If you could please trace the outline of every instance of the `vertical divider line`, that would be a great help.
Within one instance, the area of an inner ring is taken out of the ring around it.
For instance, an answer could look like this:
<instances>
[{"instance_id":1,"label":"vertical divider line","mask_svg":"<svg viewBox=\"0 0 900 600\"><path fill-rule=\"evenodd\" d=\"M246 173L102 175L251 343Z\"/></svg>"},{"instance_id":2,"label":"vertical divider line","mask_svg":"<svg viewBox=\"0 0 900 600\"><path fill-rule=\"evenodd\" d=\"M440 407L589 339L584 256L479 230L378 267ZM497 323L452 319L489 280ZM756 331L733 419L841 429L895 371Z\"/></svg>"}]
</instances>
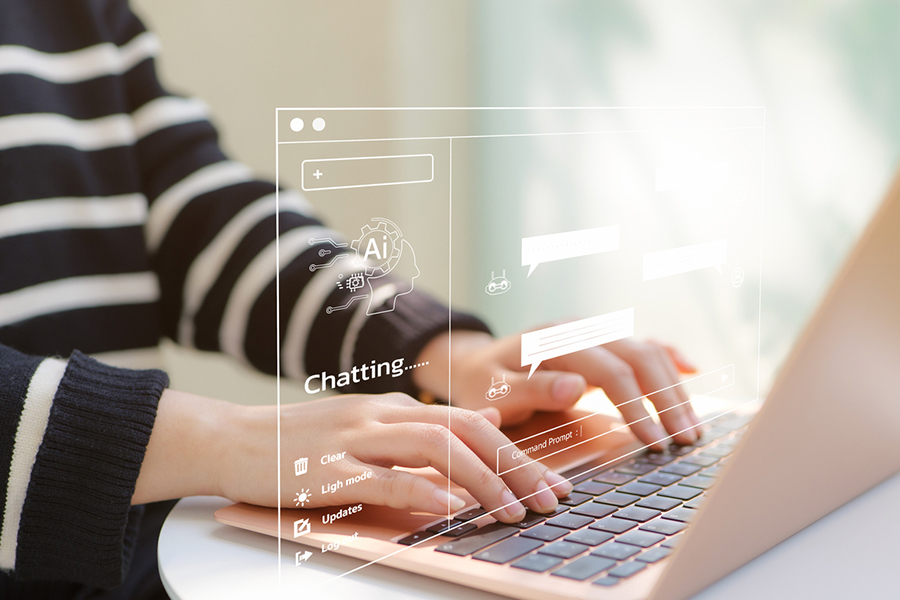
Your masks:
<instances>
[{"instance_id":1,"label":"vertical divider line","mask_svg":"<svg viewBox=\"0 0 900 600\"><path fill-rule=\"evenodd\" d=\"M761 347L762 327L763 309L762 305L763 295L763 290L764 232L766 217L766 203L765 201L766 193L766 119L767 115L765 106L763 106L762 153L762 178L760 194L760 237L759 260L759 284L758 307L759 314L758 319L757 348L757 369L756 398L758 402L761 398Z\"/></svg>"},{"instance_id":2,"label":"vertical divider line","mask_svg":"<svg viewBox=\"0 0 900 600\"><path fill-rule=\"evenodd\" d=\"M452 227L453 211L452 190L453 138L449 137L449 170L448 193L448 276L448 365L448 405L452 408L452 328L451 324L452 314L452 235L453 231ZM450 444L448 439L447 451L448 455L448 474L447 491L449 496L451 489L451 459ZM448 429L452 434L451 417L452 411L448 411ZM448 502L448 522L451 517L451 510Z\"/></svg>"},{"instance_id":3,"label":"vertical divider line","mask_svg":"<svg viewBox=\"0 0 900 600\"><path fill-rule=\"evenodd\" d=\"M280 408L281 384L280 296L280 218L279 137L278 133L279 109L275 110L275 156L276 162L275 169L276 189L275 193L276 205L275 223L276 241L276 446L277 506L277 574L279 591L282 584L282 544L281 533L282 529L281 502L281 431Z\"/></svg>"}]
</instances>

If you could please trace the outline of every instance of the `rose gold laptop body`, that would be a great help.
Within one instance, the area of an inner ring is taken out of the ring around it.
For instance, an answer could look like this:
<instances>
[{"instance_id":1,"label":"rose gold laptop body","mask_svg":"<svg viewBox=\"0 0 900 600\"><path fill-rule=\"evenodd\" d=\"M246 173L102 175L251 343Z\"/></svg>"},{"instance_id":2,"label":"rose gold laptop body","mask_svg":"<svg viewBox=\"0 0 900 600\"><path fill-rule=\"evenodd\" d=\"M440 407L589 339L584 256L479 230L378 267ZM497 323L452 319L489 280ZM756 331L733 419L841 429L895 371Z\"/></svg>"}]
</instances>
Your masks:
<instances>
[{"instance_id":1,"label":"rose gold laptop body","mask_svg":"<svg viewBox=\"0 0 900 600\"><path fill-rule=\"evenodd\" d=\"M447 539L439 537L409 548L394 542L437 521L437 517L373 507L328 526L328 534L315 531L297 540L318 549L358 530L360 539L340 549L340 553L511 597L539 600L550 598L588 598L678 600L689 597L900 470L900 181L898 177L790 354L766 401L674 554L615 587L607 588L450 555L432 550ZM278 535L275 510L235 504L215 513L220 522L270 535ZM624 435L609 435L589 451L593 458L611 459L638 446ZM300 514L320 523L324 510L298 511L284 509L280 537L293 542L293 522ZM570 457L568 452L546 461L561 471L587 457ZM527 435L527 429L514 432L514 440ZM546 422L531 425L536 431L548 427Z\"/></svg>"}]
</instances>

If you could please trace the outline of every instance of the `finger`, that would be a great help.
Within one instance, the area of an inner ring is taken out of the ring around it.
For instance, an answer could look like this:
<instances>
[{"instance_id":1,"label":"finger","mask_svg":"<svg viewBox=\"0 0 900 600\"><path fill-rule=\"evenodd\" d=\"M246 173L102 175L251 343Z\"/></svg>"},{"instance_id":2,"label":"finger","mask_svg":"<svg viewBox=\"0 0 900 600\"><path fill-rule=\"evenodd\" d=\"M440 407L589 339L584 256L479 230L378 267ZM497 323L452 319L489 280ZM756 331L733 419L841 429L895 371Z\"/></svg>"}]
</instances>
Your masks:
<instances>
[{"instance_id":1,"label":"finger","mask_svg":"<svg viewBox=\"0 0 900 600\"><path fill-rule=\"evenodd\" d=\"M483 416L495 427L499 429L501 425L502 419L500 411L494 407L486 407L488 408L483 408L476 411Z\"/></svg>"},{"instance_id":2,"label":"finger","mask_svg":"<svg viewBox=\"0 0 900 600\"><path fill-rule=\"evenodd\" d=\"M587 384L602 388L606 394L621 413L624 419L638 439L659 451L664 450L665 446L662 440L667 436L649 415L643 405L642 401L644 394L636 379L634 371L630 365L607 349L600 346L563 356L554 366L582 374L587 378Z\"/></svg>"},{"instance_id":3,"label":"finger","mask_svg":"<svg viewBox=\"0 0 900 600\"><path fill-rule=\"evenodd\" d=\"M363 501L367 503L388 506L392 508L419 510L436 514L448 514L456 512L465 507L466 503L463 499L449 492L446 487L437 484L425 478L404 471L371 465L360 465L356 470L364 474L368 469L373 475L345 488L347 492L341 498L335 497L334 501L348 503Z\"/></svg>"},{"instance_id":4,"label":"finger","mask_svg":"<svg viewBox=\"0 0 900 600\"><path fill-rule=\"evenodd\" d=\"M700 420L696 414L684 385L678 385L676 389L679 391L679 396L685 404L684 405L685 411L694 428L694 430L699 437L700 431ZM668 370L670 379L674 381L680 381L679 371L683 373L686 372L676 365L674 360L671 358L670 347L662 345L668 355L663 361L664 365Z\"/></svg>"},{"instance_id":5,"label":"finger","mask_svg":"<svg viewBox=\"0 0 900 600\"><path fill-rule=\"evenodd\" d=\"M676 443L689 444L696 441L697 435L693 428L694 424L687 413L689 400L685 392L679 384L679 379L671 368L668 354L662 346L654 343L636 343L630 340L623 340L615 345L617 354L628 362L633 369L640 387L655 406L661 422Z\"/></svg>"},{"instance_id":6,"label":"finger","mask_svg":"<svg viewBox=\"0 0 900 600\"><path fill-rule=\"evenodd\" d=\"M538 370L529 378L527 373L515 372L504 375L511 388L509 402L528 407L532 410L547 411L559 411L568 409L576 403L585 392L586 384L584 377L576 373L545 370Z\"/></svg>"},{"instance_id":7,"label":"finger","mask_svg":"<svg viewBox=\"0 0 900 600\"><path fill-rule=\"evenodd\" d=\"M483 460L478 456L444 425L426 422L401 422L383 425L367 441L366 448L378 448L382 450L371 452L354 452L357 458L367 463L390 464L417 468L431 466L464 488L500 521L517 522L524 517L525 508L507 487L503 480L489 469Z\"/></svg>"},{"instance_id":8,"label":"finger","mask_svg":"<svg viewBox=\"0 0 900 600\"><path fill-rule=\"evenodd\" d=\"M696 373L698 369L691 361L687 359L683 353L675 347L665 344L661 344L675 365L681 373L690 374Z\"/></svg>"},{"instance_id":9,"label":"finger","mask_svg":"<svg viewBox=\"0 0 900 600\"><path fill-rule=\"evenodd\" d=\"M493 474L496 467L503 474L502 478L513 492L531 509L540 512L547 512L557 507L557 496L563 497L571 491L572 485L559 476L554 477L545 466L520 453L510 440L478 413L462 409L446 407L420 407L408 410L408 415L396 415L406 420L435 424L448 425L455 436L481 460ZM452 479L456 480L456 475L449 473ZM454 471L458 469L458 465L454 465Z\"/></svg>"}]
</instances>

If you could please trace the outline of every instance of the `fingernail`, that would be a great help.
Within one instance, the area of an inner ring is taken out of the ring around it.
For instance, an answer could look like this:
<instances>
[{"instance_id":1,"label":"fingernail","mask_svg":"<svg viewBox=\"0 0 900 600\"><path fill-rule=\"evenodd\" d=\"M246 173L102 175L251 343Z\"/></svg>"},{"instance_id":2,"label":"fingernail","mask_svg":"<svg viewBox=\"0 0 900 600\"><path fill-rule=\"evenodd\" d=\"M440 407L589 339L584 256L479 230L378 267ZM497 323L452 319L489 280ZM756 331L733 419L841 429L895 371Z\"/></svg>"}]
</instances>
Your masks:
<instances>
[{"instance_id":1,"label":"fingernail","mask_svg":"<svg viewBox=\"0 0 900 600\"><path fill-rule=\"evenodd\" d=\"M539 480L536 487L536 493L534 497L539 508L543 511L549 511L553 509L557 506L557 498L545 481Z\"/></svg>"},{"instance_id":2,"label":"fingernail","mask_svg":"<svg viewBox=\"0 0 900 600\"><path fill-rule=\"evenodd\" d=\"M563 402L576 399L581 396L584 390L584 379L578 375L568 374L559 376L554 383L551 390L551 393L555 401Z\"/></svg>"},{"instance_id":3,"label":"fingernail","mask_svg":"<svg viewBox=\"0 0 900 600\"><path fill-rule=\"evenodd\" d=\"M442 505L447 507L452 513L460 510L465 507L465 501L456 495L449 493L445 488L436 487L433 491L433 495L436 501Z\"/></svg>"},{"instance_id":4,"label":"fingernail","mask_svg":"<svg viewBox=\"0 0 900 600\"><path fill-rule=\"evenodd\" d=\"M525 508L509 490L505 490L501 497L501 505L506 508L501 508L501 511L505 512L510 520L515 521L521 520L525 512Z\"/></svg>"},{"instance_id":5,"label":"fingernail","mask_svg":"<svg viewBox=\"0 0 900 600\"><path fill-rule=\"evenodd\" d=\"M555 492L558 495L563 496L568 494L573 491L573 484L559 474L553 471L547 470L544 475L544 479Z\"/></svg>"}]
</instances>

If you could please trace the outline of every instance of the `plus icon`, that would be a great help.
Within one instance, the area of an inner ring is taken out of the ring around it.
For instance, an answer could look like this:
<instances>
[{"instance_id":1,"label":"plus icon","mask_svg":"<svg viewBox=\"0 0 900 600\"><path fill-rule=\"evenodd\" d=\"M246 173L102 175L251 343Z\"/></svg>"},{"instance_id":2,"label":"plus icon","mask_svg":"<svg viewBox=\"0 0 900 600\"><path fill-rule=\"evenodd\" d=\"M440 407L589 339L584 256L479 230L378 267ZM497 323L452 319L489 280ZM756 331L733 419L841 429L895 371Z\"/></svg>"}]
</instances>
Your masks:
<instances>
[{"instance_id":1,"label":"plus icon","mask_svg":"<svg viewBox=\"0 0 900 600\"><path fill-rule=\"evenodd\" d=\"M313 176L318 180L323 174L317 169L316 172L313 173Z\"/></svg>"}]
</instances>

